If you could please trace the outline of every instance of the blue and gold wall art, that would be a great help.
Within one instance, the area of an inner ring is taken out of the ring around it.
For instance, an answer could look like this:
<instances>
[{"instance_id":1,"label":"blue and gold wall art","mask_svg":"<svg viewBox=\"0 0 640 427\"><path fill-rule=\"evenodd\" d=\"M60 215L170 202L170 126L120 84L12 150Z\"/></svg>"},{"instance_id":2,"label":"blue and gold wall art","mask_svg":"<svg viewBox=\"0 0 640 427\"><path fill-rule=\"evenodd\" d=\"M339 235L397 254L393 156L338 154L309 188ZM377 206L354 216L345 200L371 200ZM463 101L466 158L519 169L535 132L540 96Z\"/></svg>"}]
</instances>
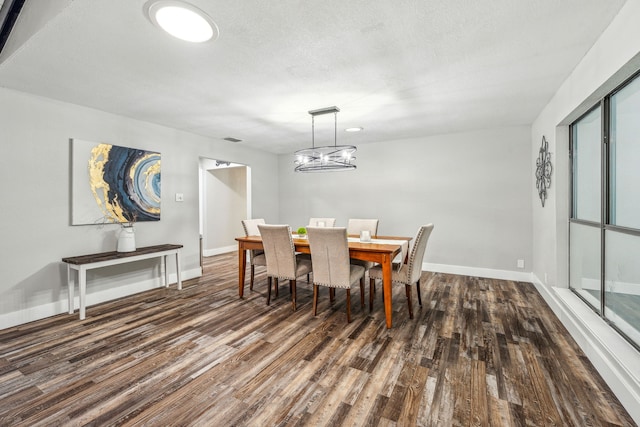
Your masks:
<instances>
[{"instance_id":1,"label":"blue and gold wall art","mask_svg":"<svg viewBox=\"0 0 640 427\"><path fill-rule=\"evenodd\" d=\"M161 157L160 153L108 144L72 139L72 225L108 223L132 223L138 221L160 221L161 201Z\"/></svg>"}]
</instances>

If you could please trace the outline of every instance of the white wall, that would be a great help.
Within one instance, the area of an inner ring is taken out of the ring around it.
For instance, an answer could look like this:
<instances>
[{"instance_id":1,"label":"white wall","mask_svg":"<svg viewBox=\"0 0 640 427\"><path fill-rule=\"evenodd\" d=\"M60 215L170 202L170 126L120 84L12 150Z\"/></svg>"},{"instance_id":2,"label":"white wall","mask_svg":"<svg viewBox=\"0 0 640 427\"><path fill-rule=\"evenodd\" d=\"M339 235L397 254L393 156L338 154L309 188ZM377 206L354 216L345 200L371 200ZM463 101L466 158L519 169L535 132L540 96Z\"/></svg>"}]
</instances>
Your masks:
<instances>
[{"instance_id":1,"label":"white wall","mask_svg":"<svg viewBox=\"0 0 640 427\"><path fill-rule=\"evenodd\" d=\"M566 265L568 233L566 223L569 211L568 200L568 144L569 138L567 126L594 105L600 98L620 84L634 72L640 69L640 28L637 24L637 19L640 14L640 0L629 0L592 48L543 110L532 126L532 156L537 156L541 137L545 135L548 141L555 169L552 179L554 183L549 190L549 202L543 210L538 203L534 203L533 219L534 225L534 262L533 271L540 279L548 272L548 284L554 286L567 287L567 269L559 266ZM537 193L533 192L531 197L537 200Z\"/></svg>"},{"instance_id":2,"label":"white wall","mask_svg":"<svg viewBox=\"0 0 640 427\"><path fill-rule=\"evenodd\" d=\"M253 169L253 210L256 215L275 218L278 212L277 176L273 172L278 163L277 156L245 148L240 145L211 139L90 109L0 88L0 136L2 145L0 159L0 185L2 189L0 201L0 273L0 329L64 312L67 308L66 269L60 261L63 257L115 250L117 226L70 226L70 138L77 138L157 151L162 155L162 207L161 222L136 224L136 239L138 246L166 243L183 244L182 262L185 275L191 277L200 274L199 260L198 181L199 157L219 158L248 165ZM129 264L97 270L89 274L88 304L159 286L160 282L157 262L152 260L134 265ZM184 193L184 202L174 202L177 192ZM174 267L170 265L170 273L175 274Z\"/></svg>"},{"instance_id":3,"label":"white wall","mask_svg":"<svg viewBox=\"0 0 640 427\"><path fill-rule=\"evenodd\" d=\"M585 112L600 99L640 68L640 27L637 23L640 15L640 0L628 0L616 17L557 92L532 125L531 154L534 159L537 155L542 135L547 136L555 169L547 203L543 209L538 201L533 203L533 280L549 304L571 333L612 389L621 400L636 422L640 422L640 354L600 319L568 290L569 164L568 160L569 140L568 125ZM537 192L533 191L530 198L537 200Z\"/></svg>"},{"instance_id":4,"label":"white wall","mask_svg":"<svg viewBox=\"0 0 640 427\"><path fill-rule=\"evenodd\" d=\"M354 171L334 173L293 173L293 155L280 155L280 220L294 227L307 225L309 217L336 217L338 226L346 226L348 218L380 218L379 234L413 236L420 225L432 222L435 226L425 258L430 267L441 270L449 268L485 270L489 275L506 271L531 271L531 187L530 128L523 126L377 143L361 144L356 154L358 168ZM525 269L517 270L516 259L525 259Z\"/></svg>"}]
</instances>

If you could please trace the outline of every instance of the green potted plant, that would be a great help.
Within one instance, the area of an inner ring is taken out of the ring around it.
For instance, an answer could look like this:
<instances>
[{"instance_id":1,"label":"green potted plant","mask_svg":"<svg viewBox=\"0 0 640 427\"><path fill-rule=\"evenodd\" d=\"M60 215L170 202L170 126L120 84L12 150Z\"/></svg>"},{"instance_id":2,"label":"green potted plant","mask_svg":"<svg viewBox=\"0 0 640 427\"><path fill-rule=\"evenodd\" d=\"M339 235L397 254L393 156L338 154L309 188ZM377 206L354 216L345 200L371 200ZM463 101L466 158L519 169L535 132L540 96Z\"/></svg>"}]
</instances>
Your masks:
<instances>
[{"instance_id":1,"label":"green potted plant","mask_svg":"<svg viewBox=\"0 0 640 427\"><path fill-rule=\"evenodd\" d=\"M307 231L305 227L301 227L297 229L297 233L300 239L301 238L306 238L306 235Z\"/></svg>"}]
</instances>

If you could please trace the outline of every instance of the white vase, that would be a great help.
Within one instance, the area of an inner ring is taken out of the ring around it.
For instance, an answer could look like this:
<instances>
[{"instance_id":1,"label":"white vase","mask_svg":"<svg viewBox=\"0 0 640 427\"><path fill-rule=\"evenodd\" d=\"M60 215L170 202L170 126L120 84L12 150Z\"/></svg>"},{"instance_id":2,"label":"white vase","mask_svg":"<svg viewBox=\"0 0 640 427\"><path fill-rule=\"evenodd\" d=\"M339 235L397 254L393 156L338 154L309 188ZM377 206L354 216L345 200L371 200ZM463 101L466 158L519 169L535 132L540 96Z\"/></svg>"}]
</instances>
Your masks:
<instances>
[{"instance_id":1,"label":"white vase","mask_svg":"<svg viewBox=\"0 0 640 427\"><path fill-rule=\"evenodd\" d=\"M117 244L117 252L131 252L136 250L135 236L134 227L122 227L119 232Z\"/></svg>"}]
</instances>

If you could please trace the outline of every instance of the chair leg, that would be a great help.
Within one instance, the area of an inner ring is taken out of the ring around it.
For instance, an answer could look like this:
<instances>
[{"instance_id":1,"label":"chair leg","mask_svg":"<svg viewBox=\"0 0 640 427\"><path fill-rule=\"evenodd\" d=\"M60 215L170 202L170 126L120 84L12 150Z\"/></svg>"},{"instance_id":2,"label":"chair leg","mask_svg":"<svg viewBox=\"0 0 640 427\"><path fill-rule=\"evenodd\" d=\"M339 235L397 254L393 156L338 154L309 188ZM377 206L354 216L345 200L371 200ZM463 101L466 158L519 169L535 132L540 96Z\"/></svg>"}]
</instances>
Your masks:
<instances>
[{"instance_id":1,"label":"chair leg","mask_svg":"<svg viewBox=\"0 0 640 427\"><path fill-rule=\"evenodd\" d=\"M294 313L296 310L296 280L289 280L290 286L292 289L292 306Z\"/></svg>"},{"instance_id":2,"label":"chair leg","mask_svg":"<svg viewBox=\"0 0 640 427\"><path fill-rule=\"evenodd\" d=\"M350 289L346 289L346 294L347 314L347 322L350 323L351 321L351 302Z\"/></svg>"},{"instance_id":3,"label":"chair leg","mask_svg":"<svg viewBox=\"0 0 640 427\"><path fill-rule=\"evenodd\" d=\"M330 288L329 290L330 296L330 300L331 304L333 304L335 300L335 288Z\"/></svg>"},{"instance_id":4,"label":"chair leg","mask_svg":"<svg viewBox=\"0 0 640 427\"><path fill-rule=\"evenodd\" d=\"M275 289L275 297L277 298L279 295L279 287L278 278L276 277L274 277Z\"/></svg>"},{"instance_id":5,"label":"chair leg","mask_svg":"<svg viewBox=\"0 0 640 427\"><path fill-rule=\"evenodd\" d=\"M363 310L365 306L364 299L364 275L360 280L360 297L361 307Z\"/></svg>"},{"instance_id":6,"label":"chair leg","mask_svg":"<svg viewBox=\"0 0 640 427\"><path fill-rule=\"evenodd\" d=\"M253 290L254 280L255 270L255 266L253 265L251 265L250 272L250 290Z\"/></svg>"},{"instance_id":7,"label":"chair leg","mask_svg":"<svg viewBox=\"0 0 640 427\"><path fill-rule=\"evenodd\" d=\"M268 288L267 305L269 305L270 304L271 294L272 281L272 277L270 275L268 278Z\"/></svg>"},{"instance_id":8,"label":"chair leg","mask_svg":"<svg viewBox=\"0 0 640 427\"><path fill-rule=\"evenodd\" d=\"M310 281L310 273L307 273L307 283L311 282Z\"/></svg>"},{"instance_id":9,"label":"chair leg","mask_svg":"<svg viewBox=\"0 0 640 427\"><path fill-rule=\"evenodd\" d=\"M421 296L420 285L420 281L419 279L416 283L417 294L419 305L422 306Z\"/></svg>"},{"instance_id":10,"label":"chair leg","mask_svg":"<svg viewBox=\"0 0 640 427\"><path fill-rule=\"evenodd\" d=\"M369 310L371 311L373 310L373 306L375 290L375 279L370 278L369 280L370 284L369 297Z\"/></svg>"},{"instance_id":11,"label":"chair leg","mask_svg":"<svg viewBox=\"0 0 640 427\"><path fill-rule=\"evenodd\" d=\"M411 298L411 286L407 284L408 285L405 285L407 300L408 307L409 313L409 318L412 319L413 319L412 303Z\"/></svg>"},{"instance_id":12,"label":"chair leg","mask_svg":"<svg viewBox=\"0 0 640 427\"><path fill-rule=\"evenodd\" d=\"M313 284L313 315L316 316L317 314L317 309L318 291L319 293L318 285Z\"/></svg>"}]
</instances>

